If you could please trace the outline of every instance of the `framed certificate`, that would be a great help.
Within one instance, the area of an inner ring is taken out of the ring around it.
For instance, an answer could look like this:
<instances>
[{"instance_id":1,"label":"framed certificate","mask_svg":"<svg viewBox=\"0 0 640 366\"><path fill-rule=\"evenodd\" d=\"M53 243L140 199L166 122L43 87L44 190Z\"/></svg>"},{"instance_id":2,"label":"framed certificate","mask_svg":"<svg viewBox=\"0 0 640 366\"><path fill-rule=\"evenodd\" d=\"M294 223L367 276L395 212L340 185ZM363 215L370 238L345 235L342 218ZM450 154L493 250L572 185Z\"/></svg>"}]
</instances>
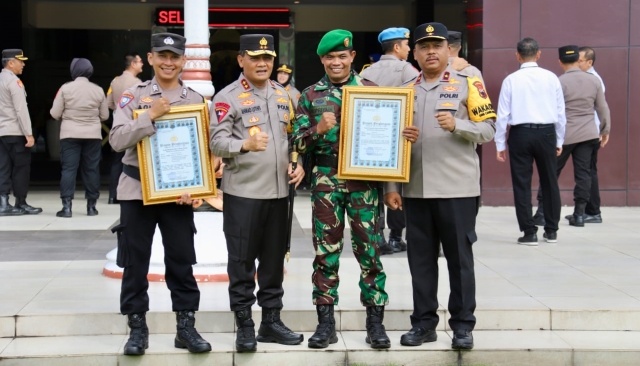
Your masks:
<instances>
[{"instance_id":1,"label":"framed certificate","mask_svg":"<svg viewBox=\"0 0 640 366\"><path fill-rule=\"evenodd\" d=\"M337 178L342 179L408 182L410 173L410 147L411 143L402 136L403 129L407 126L411 126L413 121L413 110L414 92L413 88L362 86L344 86L343 90L340 132L340 143L338 171Z\"/></svg>"},{"instance_id":2,"label":"framed certificate","mask_svg":"<svg viewBox=\"0 0 640 366\"><path fill-rule=\"evenodd\" d=\"M153 136L147 137L140 141L137 145L143 201L144 205L174 202L186 191L195 199L215 197L217 193L214 173L212 164L213 158L208 147L209 139L208 135L209 119L207 103L172 107L170 112L154 121L157 132ZM134 119L147 110L134 110Z\"/></svg>"}]
</instances>

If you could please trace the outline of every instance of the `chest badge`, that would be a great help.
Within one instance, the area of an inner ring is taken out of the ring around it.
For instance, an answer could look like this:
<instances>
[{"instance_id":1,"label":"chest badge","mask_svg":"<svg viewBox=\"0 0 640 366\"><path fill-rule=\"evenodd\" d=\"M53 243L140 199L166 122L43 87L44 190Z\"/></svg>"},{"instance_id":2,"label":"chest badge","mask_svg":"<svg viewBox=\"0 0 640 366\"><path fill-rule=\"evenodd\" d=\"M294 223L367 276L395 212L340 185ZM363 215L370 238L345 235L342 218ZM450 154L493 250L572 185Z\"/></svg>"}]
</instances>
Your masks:
<instances>
[{"instance_id":1,"label":"chest badge","mask_svg":"<svg viewBox=\"0 0 640 366\"><path fill-rule=\"evenodd\" d=\"M249 100L245 100L239 103L242 105L245 106L250 106L254 104L255 102L255 100L253 99L247 99Z\"/></svg>"},{"instance_id":2,"label":"chest badge","mask_svg":"<svg viewBox=\"0 0 640 366\"><path fill-rule=\"evenodd\" d=\"M283 95L282 91L281 91L277 89L275 90L275 94L279 95Z\"/></svg>"},{"instance_id":3,"label":"chest badge","mask_svg":"<svg viewBox=\"0 0 640 366\"><path fill-rule=\"evenodd\" d=\"M154 100L149 96L147 96L142 98L139 100L143 103L153 103Z\"/></svg>"},{"instance_id":4,"label":"chest badge","mask_svg":"<svg viewBox=\"0 0 640 366\"><path fill-rule=\"evenodd\" d=\"M250 97L252 94L248 92L244 92L240 94L236 97L239 99L244 99Z\"/></svg>"},{"instance_id":5,"label":"chest badge","mask_svg":"<svg viewBox=\"0 0 640 366\"><path fill-rule=\"evenodd\" d=\"M454 86L444 86L443 89L443 91L448 92L455 92L459 90L459 88Z\"/></svg>"},{"instance_id":6,"label":"chest badge","mask_svg":"<svg viewBox=\"0 0 640 366\"><path fill-rule=\"evenodd\" d=\"M250 123L254 124L258 122L259 122L259 118L255 116L252 116L249 120Z\"/></svg>"},{"instance_id":7,"label":"chest badge","mask_svg":"<svg viewBox=\"0 0 640 366\"><path fill-rule=\"evenodd\" d=\"M258 133L262 131L261 130L258 126L251 126L253 127L249 128L249 135L252 136L253 136Z\"/></svg>"},{"instance_id":8,"label":"chest badge","mask_svg":"<svg viewBox=\"0 0 640 366\"><path fill-rule=\"evenodd\" d=\"M448 82L450 83L448 84L460 84L460 81L454 78L450 78Z\"/></svg>"},{"instance_id":9,"label":"chest badge","mask_svg":"<svg viewBox=\"0 0 640 366\"><path fill-rule=\"evenodd\" d=\"M285 99L281 97L276 100L276 101L280 103L286 103L284 104L288 103L288 100Z\"/></svg>"}]
</instances>

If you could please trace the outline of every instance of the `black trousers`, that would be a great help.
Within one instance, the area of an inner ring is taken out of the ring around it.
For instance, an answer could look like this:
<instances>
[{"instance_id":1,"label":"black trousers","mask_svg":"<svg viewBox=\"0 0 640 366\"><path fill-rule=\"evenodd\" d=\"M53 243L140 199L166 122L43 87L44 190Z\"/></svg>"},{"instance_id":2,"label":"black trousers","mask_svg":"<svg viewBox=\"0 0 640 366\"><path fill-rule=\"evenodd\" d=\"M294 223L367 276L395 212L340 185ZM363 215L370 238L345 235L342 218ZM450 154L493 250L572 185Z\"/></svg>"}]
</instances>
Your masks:
<instances>
[{"instance_id":1,"label":"black trousers","mask_svg":"<svg viewBox=\"0 0 640 366\"><path fill-rule=\"evenodd\" d=\"M477 239L475 231L476 218L478 207L478 197L443 199L421 199L404 197L404 205L407 221L407 239L410 243L407 255L412 278L413 296L413 313L411 317L412 326L421 326L429 330L435 329L439 321L437 313L438 305L437 293L438 285L438 255L441 242L447 262L451 292L449 298L448 309L451 314L449 324L452 330L474 330L476 319L474 313L476 306L474 265L472 245Z\"/></svg>"},{"instance_id":2,"label":"black trousers","mask_svg":"<svg viewBox=\"0 0 640 366\"><path fill-rule=\"evenodd\" d=\"M600 206L601 202L599 189L598 174L597 168L598 152L600 148L600 144L599 142L594 145L592 153L591 160L591 189L589 201L584 212L588 215L596 215L601 214Z\"/></svg>"},{"instance_id":3,"label":"black trousers","mask_svg":"<svg viewBox=\"0 0 640 366\"><path fill-rule=\"evenodd\" d=\"M557 159L557 177L559 177L569 158L572 157L574 168L574 179L575 183L574 190L574 202L579 203L586 203L590 201L593 177L592 168L594 166L593 159L594 150L600 143L599 139L594 139L574 144L563 145L563 150L561 154ZM541 205L544 210L544 193L539 188L537 195L539 210ZM597 186L597 170L596 172L596 184ZM596 163L597 161L597 150L596 152Z\"/></svg>"},{"instance_id":4,"label":"black trousers","mask_svg":"<svg viewBox=\"0 0 640 366\"><path fill-rule=\"evenodd\" d=\"M153 238L157 224L162 235L166 270L165 279L171 294L173 311L191 310L196 311L199 307L200 293L194 276L192 267L196 262L194 243L194 235L196 231L193 219L193 210L191 206L172 203L144 206L141 200L121 201L120 208L121 212L120 223L113 230L118 232L118 250L117 265L124 268L121 290L120 305L122 314L143 313L149 311L148 282L147 276L149 268Z\"/></svg>"},{"instance_id":5,"label":"black trousers","mask_svg":"<svg viewBox=\"0 0 640 366\"><path fill-rule=\"evenodd\" d=\"M109 199L117 199L117 188L121 174L123 170L123 166L122 159L124 156L126 151L117 152L112 150L112 161L110 174L109 191Z\"/></svg>"},{"instance_id":6,"label":"black trousers","mask_svg":"<svg viewBox=\"0 0 640 366\"><path fill-rule=\"evenodd\" d=\"M76 178L78 169L81 164L81 173L86 199L99 199L99 191L100 177L99 166L101 155L101 140L97 139L85 139L67 138L61 139L60 152L61 162L62 168L60 186L61 191L60 196L62 198L69 197L73 199L76 185Z\"/></svg>"},{"instance_id":7,"label":"black trousers","mask_svg":"<svg viewBox=\"0 0 640 366\"><path fill-rule=\"evenodd\" d=\"M224 193L223 198L224 209L223 214L224 221L223 226L227 243L228 255L228 263L230 310L236 311L252 306L256 300L254 293L256 285L255 277L256 273L255 259L259 261L257 272L257 279L259 287L257 294L257 301L262 308L283 308L282 298L284 293L282 286L284 258L286 253L286 237L288 210L288 199L252 199L235 196Z\"/></svg>"},{"instance_id":8,"label":"black trousers","mask_svg":"<svg viewBox=\"0 0 640 366\"><path fill-rule=\"evenodd\" d=\"M541 128L530 128L514 126L510 128L508 140L510 165L516 213L520 231L528 235L535 234L537 230L532 217L531 190L531 183L533 172L533 162L537 166L541 190L544 194L544 210L545 224L544 228L546 232L557 232L559 223L561 203L556 171L558 162L556 151L556 137L554 125Z\"/></svg>"},{"instance_id":9,"label":"black trousers","mask_svg":"<svg viewBox=\"0 0 640 366\"><path fill-rule=\"evenodd\" d=\"M392 237L401 238L402 232L406 225L405 212L404 210L394 210L388 209L386 211L387 225L391 231L390 234L390 238Z\"/></svg>"},{"instance_id":10,"label":"black trousers","mask_svg":"<svg viewBox=\"0 0 640 366\"><path fill-rule=\"evenodd\" d=\"M26 199L30 178L31 150L24 145L27 143L25 136L0 136L0 194L9 194L12 190L14 195L17 199Z\"/></svg>"}]
</instances>

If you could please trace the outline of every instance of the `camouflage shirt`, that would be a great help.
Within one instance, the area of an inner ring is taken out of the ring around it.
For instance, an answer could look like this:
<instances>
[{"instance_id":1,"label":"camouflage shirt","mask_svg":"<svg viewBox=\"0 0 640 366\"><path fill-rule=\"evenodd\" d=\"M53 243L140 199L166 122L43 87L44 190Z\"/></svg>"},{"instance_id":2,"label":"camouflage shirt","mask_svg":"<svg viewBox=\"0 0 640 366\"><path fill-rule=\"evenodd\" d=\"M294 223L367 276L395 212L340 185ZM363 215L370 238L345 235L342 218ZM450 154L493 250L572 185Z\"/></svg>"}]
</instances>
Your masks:
<instances>
[{"instance_id":1,"label":"camouflage shirt","mask_svg":"<svg viewBox=\"0 0 640 366\"><path fill-rule=\"evenodd\" d=\"M296 113L296 120L294 124L293 141L298 152L313 155L338 155L340 131L342 99L342 86L376 86L376 84L364 79L352 71L348 81L338 86L331 83L326 74L319 82L305 89L300 96ZM314 166L312 176L312 190L324 192L356 192L369 190L377 187L377 182L336 179L337 169L323 166ZM337 124L327 133L320 136L317 132L317 126L324 112L332 112L336 115Z\"/></svg>"}]
</instances>

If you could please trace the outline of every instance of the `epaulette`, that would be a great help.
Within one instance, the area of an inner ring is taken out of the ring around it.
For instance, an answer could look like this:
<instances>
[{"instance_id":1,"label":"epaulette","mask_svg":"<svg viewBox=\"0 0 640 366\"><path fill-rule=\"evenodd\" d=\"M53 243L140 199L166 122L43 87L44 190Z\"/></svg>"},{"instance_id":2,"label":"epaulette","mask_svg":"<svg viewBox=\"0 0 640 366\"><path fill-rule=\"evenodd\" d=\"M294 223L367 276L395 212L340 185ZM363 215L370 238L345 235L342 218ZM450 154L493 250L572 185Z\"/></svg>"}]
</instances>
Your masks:
<instances>
[{"instance_id":1,"label":"epaulette","mask_svg":"<svg viewBox=\"0 0 640 366\"><path fill-rule=\"evenodd\" d=\"M148 86L151 82L151 80L146 80L148 81L145 81L135 85L135 87L141 88L139 87L144 87Z\"/></svg>"}]
</instances>

